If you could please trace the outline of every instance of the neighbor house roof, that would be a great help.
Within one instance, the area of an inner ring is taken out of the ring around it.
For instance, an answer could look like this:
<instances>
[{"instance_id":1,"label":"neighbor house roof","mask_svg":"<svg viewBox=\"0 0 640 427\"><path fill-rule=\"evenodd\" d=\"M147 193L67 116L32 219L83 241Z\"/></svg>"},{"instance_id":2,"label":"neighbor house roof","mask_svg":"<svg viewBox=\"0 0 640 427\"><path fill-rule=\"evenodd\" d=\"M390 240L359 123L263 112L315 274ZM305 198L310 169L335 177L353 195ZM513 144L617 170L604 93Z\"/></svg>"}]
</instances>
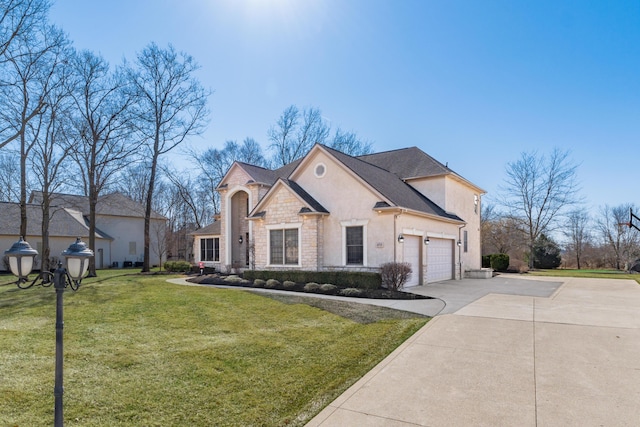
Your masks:
<instances>
[{"instance_id":1,"label":"neighbor house roof","mask_svg":"<svg viewBox=\"0 0 640 427\"><path fill-rule=\"evenodd\" d=\"M51 220L49 226L49 233L50 237L88 237L89 233L89 227L81 213L72 209L65 208L61 209L55 209L51 211ZM20 207L19 203L0 202L0 209L3 213L0 217L0 235L18 235L20 231ZM42 211L40 206L35 204L27 204L27 235L34 236L40 236L42 233L41 222L42 224ZM96 230L96 238L113 240L111 237L99 230Z\"/></svg>"},{"instance_id":2,"label":"neighbor house roof","mask_svg":"<svg viewBox=\"0 0 640 427\"><path fill-rule=\"evenodd\" d=\"M96 214L101 215L132 217L144 218L145 214L145 206L141 203L135 201L129 197L119 192L115 192L102 196L100 196L96 205ZM89 215L89 200L87 196L53 193L50 202L50 206L71 208L80 211L85 215ZM30 202L36 204L41 204L43 197L42 192L32 192ZM151 218L156 219L164 219L166 218L152 210Z\"/></svg>"},{"instance_id":3,"label":"neighbor house roof","mask_svg":"<svg viewBox=\"0 0 640 427\"><path fill-rule=\"evenodd\" d=\"M214 221L214 222L206 226L194 231L188 234L193 235L220 235L221 231L221 222L219 221Z\"/></svg>"}]
</instances>

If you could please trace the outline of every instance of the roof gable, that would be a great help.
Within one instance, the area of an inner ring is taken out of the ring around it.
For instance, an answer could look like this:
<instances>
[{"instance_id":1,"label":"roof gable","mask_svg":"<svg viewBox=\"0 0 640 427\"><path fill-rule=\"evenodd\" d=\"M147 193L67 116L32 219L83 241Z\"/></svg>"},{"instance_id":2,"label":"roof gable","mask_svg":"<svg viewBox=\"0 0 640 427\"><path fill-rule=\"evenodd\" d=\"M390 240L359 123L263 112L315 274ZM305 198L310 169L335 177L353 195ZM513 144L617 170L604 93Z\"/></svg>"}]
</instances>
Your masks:
<instances>
[{"instance_id":1,"label":"roof gable","mask_svg":"<svg viewBox=\"0 0 640 427\"><path fill-rule=\"evenodd\" d=\"M264 212L269 204L271 200L278 191L283 188L287 190L299 200L303 206L299 213L310 214L328 214L329 212L317 201L295 182L287 179L279 178L273 186L257 204L249 215L250 218L260 218L264 216Z\"/></svg>"}]
</instances>

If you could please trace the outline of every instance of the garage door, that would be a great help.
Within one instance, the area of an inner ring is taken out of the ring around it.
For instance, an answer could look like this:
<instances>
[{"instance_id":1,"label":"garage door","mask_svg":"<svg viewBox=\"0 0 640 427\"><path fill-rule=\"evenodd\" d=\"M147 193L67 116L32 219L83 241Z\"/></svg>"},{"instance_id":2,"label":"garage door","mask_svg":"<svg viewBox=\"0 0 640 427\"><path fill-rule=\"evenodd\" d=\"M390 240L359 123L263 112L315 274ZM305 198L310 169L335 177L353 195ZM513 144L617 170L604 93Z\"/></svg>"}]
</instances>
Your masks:
<instances>
[{"instance_id":1,"label":"garage door","mask_svg":"<svg viewBox=\"0 0 640 427\"><path fill-rule=\"evenodd\" d=\"M427 283L453 279L454 266L453 263L453 240L430 238L427 255Z\"/></svg>"},{"instance_id":2,"label":"garage door","mask_svg":"<svg viewBox=\"0 0 640 427\"><path fill-rule=\"evenodd\" d=\"M415 286L419 284L420 274L420 237L416 236L405 236L405 240L403 244L403 260L411 265L412 273L405 285L405 287Z\"/></svg>"}]
</instances>

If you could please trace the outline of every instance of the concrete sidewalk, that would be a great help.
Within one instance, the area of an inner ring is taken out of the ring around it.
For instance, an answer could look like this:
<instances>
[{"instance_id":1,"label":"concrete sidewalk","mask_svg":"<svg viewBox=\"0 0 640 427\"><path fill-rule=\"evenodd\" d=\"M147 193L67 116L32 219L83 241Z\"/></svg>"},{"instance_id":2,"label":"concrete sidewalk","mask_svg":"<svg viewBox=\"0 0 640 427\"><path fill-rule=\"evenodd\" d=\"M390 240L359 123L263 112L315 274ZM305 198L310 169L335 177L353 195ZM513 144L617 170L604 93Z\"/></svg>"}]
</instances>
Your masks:
<instances>
[{"instance_id":1,"label":"concrete sidewalk","mask_svg":"<svg viewBox=\"0 0 640 427\"><path fill-rule=\"evenodd\" d=\"M450 314L436 317L314 418L308 426L601 426L640 426L640 285L633 280L567 279L551 297L498 294L488 294ZM553 282L559 280L535 277L536 281Z\"/></svg>"}]
</instances>

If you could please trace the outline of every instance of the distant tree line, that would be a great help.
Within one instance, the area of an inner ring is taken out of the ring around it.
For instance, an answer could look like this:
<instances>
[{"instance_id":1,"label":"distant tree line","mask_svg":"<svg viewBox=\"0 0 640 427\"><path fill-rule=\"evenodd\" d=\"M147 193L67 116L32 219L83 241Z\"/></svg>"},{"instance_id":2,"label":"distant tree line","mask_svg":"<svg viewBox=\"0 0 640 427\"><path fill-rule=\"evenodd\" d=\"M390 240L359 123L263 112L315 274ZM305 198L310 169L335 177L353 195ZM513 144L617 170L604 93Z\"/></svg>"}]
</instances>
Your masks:
<instances>
[{"instance_id":1,"label":"distant tree line","mask_svg":"<svg viewBox=\"0 0 640 427\"><path fill-rule=\"evenodd\" d=\"M100 195L123 187L130 188L129 168L144 170L145 184L140 202L145 205L145 235L143 271L149 271L151 210L156 207L162 212L163 204L157 194L161 179L159 172L162 158L191 136L201 133L208 121L207 100L209 93L193 75L198 66L189 54L176 51L171 45L164 47L151 43L142 49L133 61L112 67L100 56L88 50L77 51L62 30L49 23L48 16L51 4L48 0L0 0L0 166L1 200L19 202L21 213L19 235L26 235L27 225L26 208L28 193L34 189L42 192L42 228L44 269L49 259L49 223L52 213L51 194L57 192L87 195L89 202L89 246L95 249L95 221L96 205ZM95 264L91 263L90 274L95 275Z\"/></svg>"},{"instance_id":2,"label":"distant tree line","mask_svg":"<svg viewBox=\"0 0 640 427\"><path fill-rule=\"evenodd\" d=\"M525 271L532 268L554 268L558 267L584 269L610 268L627 271L640 263L640 232L628 226L631 208L637 212L638 207L629 202L616 206L602 205L594 215L584 206L577 180L577 166L571 160L569 152L555 149L548 156L537 152L523 153L519 160L507 164L506 177L494 204L483 205L481 227L483 255L499 253L509 254L510 268L517 271Z\"/></svg>"}]
</instances>

